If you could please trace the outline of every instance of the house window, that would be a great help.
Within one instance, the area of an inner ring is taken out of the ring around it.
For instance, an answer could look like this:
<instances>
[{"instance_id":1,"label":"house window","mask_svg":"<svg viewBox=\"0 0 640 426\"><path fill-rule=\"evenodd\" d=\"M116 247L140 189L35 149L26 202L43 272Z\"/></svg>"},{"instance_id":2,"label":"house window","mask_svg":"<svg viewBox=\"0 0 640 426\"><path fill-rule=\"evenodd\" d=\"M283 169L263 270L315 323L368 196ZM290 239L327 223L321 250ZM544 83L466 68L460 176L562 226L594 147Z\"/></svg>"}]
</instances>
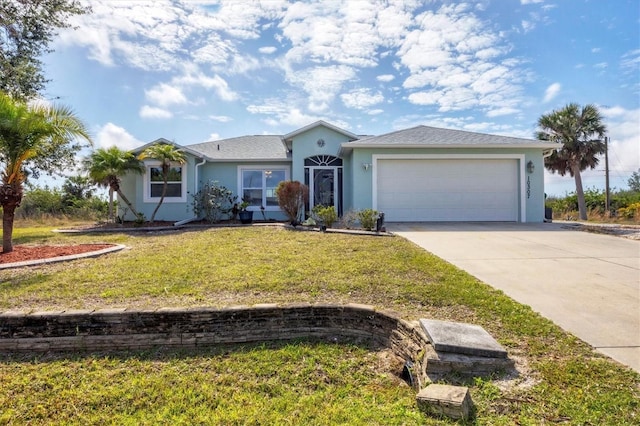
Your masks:
<instances>
[{"instance_id":1,"label":"house window","mask_svg":"<svg viewBox=\"0 0 640 426\"><path fill-rule=\"evenodd\" d=\"M249 202L250 207L259 209L262 205L268 210L278 210L279 208L276 193L276 189L279 183L287 179L288 173L286 169L266 168L240 168L241 195L243 200Z\"/></svg>"},{"instance_id":2,"label":"house window","mask_svg":"<svg viewBox=\"0 0 640 426\"><path fill-rule=\"evenodd\" d=\"M168 203L175 202L186 202L186 176L185 178L186 171L185 167L177 165L172 167L169 172L166 193L164 201ZM162 195L164 184L161 165L151 164L146 165L144 202L158 202Z\"/></svg>"}]
</instances>

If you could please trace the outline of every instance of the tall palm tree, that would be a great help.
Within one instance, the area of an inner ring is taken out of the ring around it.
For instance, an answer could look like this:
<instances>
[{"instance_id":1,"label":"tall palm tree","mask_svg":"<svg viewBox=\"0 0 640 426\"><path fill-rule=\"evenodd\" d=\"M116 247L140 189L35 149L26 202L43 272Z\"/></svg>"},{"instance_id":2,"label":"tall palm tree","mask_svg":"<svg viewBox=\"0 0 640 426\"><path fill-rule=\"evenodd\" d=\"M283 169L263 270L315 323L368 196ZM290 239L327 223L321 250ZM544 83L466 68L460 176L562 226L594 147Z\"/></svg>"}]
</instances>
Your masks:
<instances>
[{"instance_id":1,"label":"tall palm tree","mask_svg":"<svg viewBox=\"0 0 640 426\"><path fill-rule=\"evenodd\" d=\"M108 148L100 148L92 152L89 157L85 159L84 166L88 173L91 180L101 186L109 188L109 217L113 219L113 197L114 191L122 199L134 215L138 217L138 212L121 190L121 177L130 172L141 174L144 172L144 166L136 157L133 153L122 150L115 146Z\"/></svg>"},{"instance_id":2,"label":"tall palm tree","mask_svg":"<svg viewBox=\"0 0 640 426\"><path fill-rule=\"evenodd\" d=\"M21 203L24 192L24 184L29 174L37 175L39 171L55 172L70 164L76 151L81 148L81 144L77 143L78 137L91 143L91 139L85 126L70 108L58 105L30 104L12 98L4 93L0 93L0 162L1 168L0 203L3 209L3 253L13 252L12 240L15 210Z\"/></svg>"},{"instance_id":3,"label":"tall palm tree","mask_svg":"<svg viewBox=\"0 0 640 426\"><path fill-rule=\"evenodd\" d=\"M587 220L586 205L582 183L581 172L589 168L594 169L599 162L598 155L604 153L606 148L603 139L606 132L606 127L603 123L603 118L597 107L591 104L581 107L577 104L571 103L563 108L541 116L538 121L539 130L537 134L538 139L552 141L563 144L561 148L545 159L545 167L550 171L565 176L567 173L575 179L576 189L580 219Z\"/></svg>"},{"instance_id":4,"label":"tall palm tree","mask_svg":"<svg viewBox=\"0 0 640 426\"><path fill-rule=\"evenodd\" d=\"M169 175L173 164L178 164L182 165L186 163L186 158L184 153L178 148L173 145L165 143L162 143L150 146L143 151L138 157L139 160L150 159L161 161L161 170L163 181L163 185L161 197L150 218L150 222L154 222L155 217L166 196Z\"/></svg>"}]
</instances>

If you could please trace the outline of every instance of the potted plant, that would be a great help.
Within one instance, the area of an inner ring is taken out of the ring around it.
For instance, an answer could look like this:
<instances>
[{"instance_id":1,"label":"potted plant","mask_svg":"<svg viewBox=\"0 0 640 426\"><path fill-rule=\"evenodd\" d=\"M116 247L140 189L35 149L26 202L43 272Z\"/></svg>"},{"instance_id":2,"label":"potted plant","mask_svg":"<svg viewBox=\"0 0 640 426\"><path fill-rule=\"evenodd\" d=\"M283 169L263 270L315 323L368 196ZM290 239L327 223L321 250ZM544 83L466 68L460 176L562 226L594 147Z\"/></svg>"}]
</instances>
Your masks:
<instances>
[{"instance_id":1,"label":"potted plant","mask_svg":"<svg viewBox=\"0 0 640 426\"><path fill-rule=\"evenodd\" d=\"M248 224L252 223L253 217L253 211L251 211L247 210L247 208L250 204L250 203L246 201L242 201L238 206L239 211L238 214L241 223L244 224Z\"/></svg>"}]
</instances>

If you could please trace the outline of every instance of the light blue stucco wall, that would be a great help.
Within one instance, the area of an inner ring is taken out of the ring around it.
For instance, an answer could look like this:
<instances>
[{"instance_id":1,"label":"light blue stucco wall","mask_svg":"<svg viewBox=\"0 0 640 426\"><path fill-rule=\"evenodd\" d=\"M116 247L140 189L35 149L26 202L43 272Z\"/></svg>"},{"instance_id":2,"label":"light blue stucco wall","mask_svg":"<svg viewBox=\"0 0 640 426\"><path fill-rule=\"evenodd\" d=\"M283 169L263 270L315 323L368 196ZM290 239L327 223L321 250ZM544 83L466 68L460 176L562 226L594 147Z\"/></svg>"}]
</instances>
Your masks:
<instances>
[{"instance_id":1,"label":"light blue stucco wall","mask_svg":"<svg viewBox=\"0 0 640 426\"><path fill-rule=\"evenodd\" d=\"M296 136L292 140L292 155L293 169L292 180L296 180L304 183L304 159L312 156L321 155L327 155L338 156L341 144L350 140L346 135L323 126L318 126ZM324 146L320 147L317 142L320 138L325 142ZM347 171L343 169L343 174Z\"/></svg>"},{"instance_id":2,"label":"light blue stucco wall","mask_svg":"<svg viewBox=\"0 0 640 426\"><path fill-rule=\"evenodd\" d=\"M195 165L198 160L193 155L186 154L187 162L183 167L186 173L187 191L186 202L176 202L166 199L161 206L156 215L155 220L160 221L168 220L169 221L180 220L193 217L193 213L191 207L191 198L189 194L193 193L195 186L194 178L195 170ZM144 174L140 175L130 173L123 177L121 187L125 195L139 212L143 214L148 221L157 205L157 201L147 202L144 201L144 186L145 178ZM119 199L119 215L123 214L126 204ZM135 220L134 216L129 210L125 216L125 220Z\"/></svg>"},{"instance_id":3,"label":"light blue stucco wall","mask_svg":"<svg viewBox=\"0 0 640 426\"><path fill-rule=\"evenodd\" d=\"M208 163L201 168L199 187L203 184L210 181L216 181L221 185L231 190L240 200L243 195L240 193L241 185L239 173L239 168L252 168L265 169L270 167L286 169L290 179L291 176L291 163L286 161L269 162L265 161L259 161L255 162L224 162ZM286 216L276 206L265 209L266 220L285 220ZM250 207L249 210L254 210L254 219L259 220L263 219L260 208Z\"/></svg>"},{"instance_id":4,"label":"light blue stucco wall","mask_svg":"<svg viewBox=\"0 0 640 426\"><path fill-rule=\"evenodd\" d=\"M186 172L187 192L187 198L185 202L163 202L156 216L156 220L178 221L193 218L194 214L192 205L193 197L205 182L215 181L229 189L235 194L240 196L240 185L238 173L239 166L264 168L269 167L282 167L287 169L290 177L291 173L291 162L219 162L213 163L207 162L197 167L197 177L196 173L196 165L200 164L203 160L187 154ZM122 178L122 187L125 191L125 195L144 216L148 221L157 205L157 202L144 202L144 188L145 180L143 175L134 175L130 174ZM268 210L264 212L267 219L284 220L285 216L280 211ZM254 214L254 220L263 219L259 207ZM129 212L125 217L126 220L134 220L134 215ZM136 190L130 194L132 187ZM125 204L120 202L121 207Z\"/></svg>"},{"instance_id":5,"label":"light blue stucco wall","mask_svg":"<svg viewBox=\"0 0 640 426\"><path fill-rule=\"evenodd\" d=\"M524 159L518 164L519 168L524 166L523 181L520 181L520 173L518 177L518 187L523 194L525 205L525 222L542 222L544 218L544 193L543 158L541 149L412 149L390 148L382 149L360 148L354 148L351 157L351 162L353 166L352 176L353 188L352 208L356 209L373 208L374 174L375 163L374 156L395 155L436 155L445 157L459 155L523 155ZM530 175L526 170L526 165L530 160L534 163L535 171ZM362 164L371 164L370 168L366 171ZM518 217L523 217L520 211Z\"/></svg>"},{"instance_id":6,"label":"light blue stucco wall","mask_svg":"<svg viewBox=\"0 0 640 426\"><path fill-rule=\"evenodd\" d=\"M320 155L328 155L339 157L341 144L350 140L349 136L324 126L317 126L292 138L292 180L296 180L304 183L304 159L310 157ZM352 167L351 169L350 155L343 157L343 186L342 188L343 212L349 211L352 207L353 187L351 179ZM324 146L319 146L317 141L321 139L324 141Z\"/></svg>"}]
</instances>

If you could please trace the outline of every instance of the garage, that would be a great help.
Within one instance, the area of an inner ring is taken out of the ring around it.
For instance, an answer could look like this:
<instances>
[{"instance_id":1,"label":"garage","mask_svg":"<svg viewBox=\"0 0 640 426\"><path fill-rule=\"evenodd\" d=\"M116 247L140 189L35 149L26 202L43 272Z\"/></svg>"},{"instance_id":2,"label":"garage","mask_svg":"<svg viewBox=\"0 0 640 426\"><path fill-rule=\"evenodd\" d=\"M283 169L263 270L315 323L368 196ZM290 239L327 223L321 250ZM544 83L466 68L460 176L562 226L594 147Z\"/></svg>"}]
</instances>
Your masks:
<instances>
[{"instance_id":1,"label":"garage","mask_svg":"<svg viewBox=\"0 0 640 426\"><path fill-rule=\"evenodd\" d=\"M519 159L511 158L397 158L395 159L378 159L375 166L374 193L377 203L377 210L385 213L385 220L392 222L428 221L518 221L519 211Z\"/></svg>"}]
</instances>

